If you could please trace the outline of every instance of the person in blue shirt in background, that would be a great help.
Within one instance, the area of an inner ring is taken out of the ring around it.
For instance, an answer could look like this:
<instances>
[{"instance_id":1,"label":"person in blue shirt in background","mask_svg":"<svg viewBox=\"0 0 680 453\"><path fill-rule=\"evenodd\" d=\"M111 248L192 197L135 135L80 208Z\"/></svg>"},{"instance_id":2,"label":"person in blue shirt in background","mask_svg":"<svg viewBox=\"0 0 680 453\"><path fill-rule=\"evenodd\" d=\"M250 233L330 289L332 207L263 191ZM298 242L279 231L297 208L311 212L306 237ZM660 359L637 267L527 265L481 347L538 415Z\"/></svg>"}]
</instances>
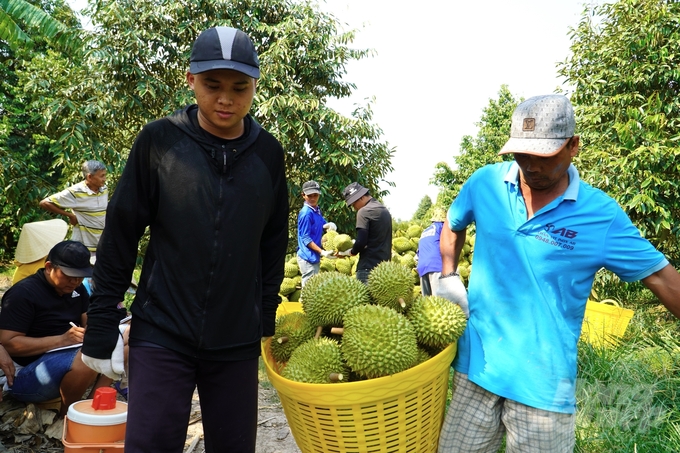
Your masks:
<instances>
[{"instance_id":1,"label":"person in blue shirt in background","mask_svg":"<svg viewBox=\"0 0 680 453\"><path fill-rule=\"evenodd\" d=\"M416 254L417 258L417 271L420 277L421 285L421 291L423 295L432 295L436 290L442 267L442 260L440 250L440 236L446 216L445 210L440 207L435 207L431 220L432 222L421 234Z\"/></svg>"},{"instance_id":2,"label":"person in blue shirt in background","mask_svg":"<svg viewBox=\"0 0 680 453\"><path fill-rule=\"evenodd\" d=\"M304 204L298 215L298 242L297 259L302 277L302 286L304 286L307 280L320 272L320 260L321 256L330 256L334 253L333 250L324 251L321 245L321 239L326 229L336 231L338 227L332 222L327 222L324 218L318 205L320 194L320 185L315 181L311 180L304 183L302 187L302 195L304 200Z\"/></svg>"},{"instance_id":3,"label":"person in blue shirt in background","mask_svg":"<svg viewBox=\"0 0 680 453\"><path fill-rule=\"evenodd\" d=\"M568 453L575 449L575 431L577 347L587 301L596 273L604 267L626 282L641 280L674 316L680 317L680 275L660 251L643 237L617 202L603 192L583 182L571 161L579 152L579 136L575 134L575 118L571 102L563 94L530 97L513 112L510 138L498 154L514 154L514 160L486 166L476 171L465 183L449 209L441 237L442 269L437 294L470 309L466 330L458 342L452 398L440 435L439 452L497 452L505 436L507 452ZM455 271L465 239L467 226L474 222L476 230L474 268L470 275L467 292Z\"/></svg>"}]
</instances>

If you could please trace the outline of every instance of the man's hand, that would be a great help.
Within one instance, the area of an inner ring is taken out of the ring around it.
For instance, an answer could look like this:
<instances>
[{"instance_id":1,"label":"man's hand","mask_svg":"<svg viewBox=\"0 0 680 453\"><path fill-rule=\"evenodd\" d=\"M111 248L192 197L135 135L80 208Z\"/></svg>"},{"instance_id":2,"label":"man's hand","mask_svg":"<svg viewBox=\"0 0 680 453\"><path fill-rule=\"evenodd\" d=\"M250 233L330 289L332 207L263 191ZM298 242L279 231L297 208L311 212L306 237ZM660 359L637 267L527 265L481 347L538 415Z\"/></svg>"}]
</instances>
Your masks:
<instances>
[{"instance_id":1,"label":"man's hand","mask_svg":"<svg viewBox=\"0 0 680 453\"><path fill-rule=\"evenodd\" d=\"M14 363L10 356L7 352L4 347L0 345L0 368L4 373L7 379L7 383L10 388L13 384L13 380L15 375L15 370ZM0 392L0 402L2 397Z\"/></svg>"},{"instance_id":2,"label":"man's hand","mask_svg":"<svg viewBox=\"0 0 680 453\"><path fill-rule=\"evenodd\" d=\"M334 251L332 250L323 250L320 255L323 257L332 257L333 254L334 256Z\"/></svg>"},{"instance_id":3,"label":"man's hand","mask_svg":"<svg viewBox=\"0 0 680 453\"><path fill-rule=\"evenodd\" d=\"M323 229L325 229L331 231L337 231L337 227L335 223L331 222L329 222L323 225Z\"/></svg>"},{"instance_id":4,"label":"man's hand","mask_svg":"<svg viewBox=\"0 0 680 453\"><path fill-rule=\"evenodd\" d=\"M438 281L438 285L435 289L435 294L459 305L467 317L469 317L469 311L467 293L465 288L458 274L452 274L450 275L440 277Z\"/></svg>"},{"instance_id":5,"label":"man's hand","mask_svg":"<svg viewBox=\"0 0 680 453\"><path fill-rule=\"evenodd\" d=\"M94 358L81 354L83 362L91 369L105 375L115 381L117 381L121 379L125 371L124 364L124 344L122 335L119 334L118 341L110 359L100 359Z\"/></svg>"},{"instance_id":6,"label":"man's hand","mask_svg":"<svg viewBox=\"0 0 680 453\"><path fill-rule=\"evenodd\" d=\"M351 249L349 249L345 251L338 251L336 254L336 256L341 256L339 257L347 256L351 256Z\"/></svg>"}]
</instances>

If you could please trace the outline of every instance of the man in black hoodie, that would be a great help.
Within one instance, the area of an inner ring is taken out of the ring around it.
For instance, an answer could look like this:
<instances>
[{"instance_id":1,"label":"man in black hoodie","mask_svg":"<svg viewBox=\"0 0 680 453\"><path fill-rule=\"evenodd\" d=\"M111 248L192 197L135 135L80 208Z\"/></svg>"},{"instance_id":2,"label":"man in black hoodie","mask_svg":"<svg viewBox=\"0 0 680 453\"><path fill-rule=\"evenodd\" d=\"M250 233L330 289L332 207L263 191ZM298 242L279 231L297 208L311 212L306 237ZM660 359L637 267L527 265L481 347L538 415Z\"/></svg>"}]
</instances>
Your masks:
<instances>
[{"instance_id":1,"label":"man in black hoodie","mask_svg":"<svg viewBox=\"0 0 680 453\"><path fill-rule=\"evenodd\" d=\"M187 82L194 91L197 103L145 126L136 139L124 171L108 207L106 226L99 244L94 275L95 288L88 313L88 324L83 347L83 359L89 367L115 378L123 374L117 307L127 289L137 256L138 241L149 225L150 238L132 311L133 319L129 343L129 400L125 452L182 452L194 389L198 387L204 428L206 451L254 452L257 422L258 364L261 337L272 336L287 245L288 203L282 146L249 115L260 67L254 45L246 33L230 27L215 27L202 32L193 45Z\"/></svg>"}]
</instances>

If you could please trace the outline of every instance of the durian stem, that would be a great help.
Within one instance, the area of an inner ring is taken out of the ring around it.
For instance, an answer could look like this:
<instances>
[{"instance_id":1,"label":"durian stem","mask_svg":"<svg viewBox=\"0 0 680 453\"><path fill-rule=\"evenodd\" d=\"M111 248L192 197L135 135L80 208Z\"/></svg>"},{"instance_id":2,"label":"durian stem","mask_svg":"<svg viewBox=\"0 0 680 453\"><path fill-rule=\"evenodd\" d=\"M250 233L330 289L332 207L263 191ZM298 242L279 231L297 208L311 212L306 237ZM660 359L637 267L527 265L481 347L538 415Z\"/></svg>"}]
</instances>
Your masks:
<instances>
[{"instance_id":1,"label":"durian stem","mask_svg":"<svg viewBox=\"0 0 680 453\"><path fill-rule=\"evenodd\" d=\"M284 336L280 337L276 340L279 344L283 344L289 341L289 338L287 336Z\"/></svg>"},{"instance_id":2,"label":"durian stem","mask_svg":"<svg viewBox=\"0 0 680 453\"><path fill-rule=\"evenodd\" d=\"M316 333L314 337L316 339L320 338L322 331L322 326L318 326L317 329Z\"/></svg>"},{"instance_id":3,"label":"durian stem","mask_svg":"<svg viewBox=\"0 0 680 453\"><path fill-rule=\"evenodd\" d=\"M340 327L332 327L330 330L331 334L342 335L343 335L344 331L344 328Z\"/></svg>"},{"instance_id":4,"label":"durian stem","mask_svg":"<svg viewBox=\"0 0 680 453\"><path fill-rule=\"evenodd\" d=\"M339 382L343 380L344 378L343 374L341 373L330 373L329 378L330 381L333 382Z\"/></svg>"},{"instance_id":5,"label":"durian stem","mask_svg":"<svg viewBox=\"0 0 680 453\"><path fill-rule=\"evenodd\" d=\"M402 308L405 308L406 306L405 300L403 298L399 298L399 303Z\"/></svg>"}]
</instances>

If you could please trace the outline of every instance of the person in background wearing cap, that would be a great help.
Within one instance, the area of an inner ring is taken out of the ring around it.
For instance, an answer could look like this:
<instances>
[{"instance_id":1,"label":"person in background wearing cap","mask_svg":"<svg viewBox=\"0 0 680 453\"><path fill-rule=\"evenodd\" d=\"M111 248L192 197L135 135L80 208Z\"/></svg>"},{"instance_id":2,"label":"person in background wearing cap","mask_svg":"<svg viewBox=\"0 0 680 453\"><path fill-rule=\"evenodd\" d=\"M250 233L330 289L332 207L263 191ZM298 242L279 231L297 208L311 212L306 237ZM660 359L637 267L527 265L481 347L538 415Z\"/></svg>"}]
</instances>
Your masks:
<instances>
[{"instance_id":1,"label":"person in background wearing cap","mask_svg":"<svg viewBox=\"0 0 680 453\"><path fill-rule=\"evenodd\" d=\"M368 276L371 270L381 262L391 260L392 220L390 213L384 205L369 195L369 190L355 181L343 189L343 196L348 206L353 208L357 212L356 221L356 238L352 249L337 254L343 256L353 256L359 254L359 260L357 264L356 278L364 283L368 283Z\"/></svg>"},{"instance_id":2,"label":"person in background wearing cap","mask_svg":"<svg viewBox=\"0 0 680 453\"><path fill-rule=\"evenodd\" d=\"M311 180L304 183L302 187L302 194L304 201L303 206L298 215L298 241L297 260L302 276L302 286L304 286L307 280L320 271L320 256L329 256L335 253L331 250L327 251L321 247L321 239L325 229L336 231L338 227L332 222L327 222L324 218L318 205L320 194L320 185L315 181Z\"/></svg>"},{"instance_id":3,"label":"person in background wearing cap","mask_svg":"<svg viewBox=\"0 0 680 453\"><path fill-rule=\"evenodd\" d=\"M150 238L131 311L133 320L129 338L129 401L125 446L125 452L183 452L194 389L199 389L206 452L255 452L258 402L258 361L263 337L273 336L288 237L288 197L283 149L279 142L249 115L260 71L255 45L243 31L221 26L204 30L193 43L186 80L197 102L145 126L137 136L107 212L107 222L99 246L93 279L96 283L88 313L88 325L83 344L83 360L90 367L115 379L124 371L109 361L113 351L121 349L118 306L129 286L137 256L138 242L149 225Z\"/></svg>"},{"instance_id":4,"label":"person in background wearing cap","mask_svg":"<svg viewBox=\"0 0 680 453\"><path fill-rule=\"evenodd\" d=\"M418 249L416 253L417 259L417 265L416 269L420 277L421 285L421 293L424 295L432 295L437 288L439 276L441 275L442 261L440 250L440 237L446 215L445 210L440 207L435 207L431 221L432 222L421 234L418 244Z\"/></svg>"},{"instance_id":5,"label":"person in background wearing cap","mask_svg":"<svg viewBox=\"0 0 680 453\"><path fill-rule=\"evenodd\" d=\"M0 313L0 341L17 365L13 382L7 382L8 390L15 399L26 402L42 402L61 397L61 416L65 415L69 406L80 399L91 385L95 384L94 389L111 384L112 380L104 376L98 378L97 373L86 366L81 359L81 345L87 322L88 295L82 283L84 277L91 277L90 252L82 243L74 241L58 242L50 251L44 268L14 285L3 295ZM58 351L47 352L58 348L66 348Z\"/></svg>"},{"instance_id":6,"label":"person in background wearing cap","mask_svg":"<svg viewBox=\"0 0 680 453\"><path fill-rule=\"evenodd\" d=\"M81 168L84 180L55 194L51 195L40 201L39 206L49 212L67 217L73 229L70 239L81 242L87 246L93 256L94 255L105 224L106 212L108 201L108 190L106 186L106 178L107 172L106 167L103 163L96 160L88 160L82 164Z\"/></svg>"},{"instance_id":7,"label":"person in background wearing cap","mask_svg":"<svg viewBox=\"0 0 680 453\"><path fill-rule=\"evenodd\" d=\"M499 154L514 153L514 161L485 166L477 171L467 180L449 209L441 240L443 268L437 294L462 305L469 303L469 319L454 361L454 393L441 433L439 452L497 452L505 432L507 451L536 452L572 452L575 444L575 399L577 348L587 300L597 271L602 268L608 269L627 282L641 280L675 316L680 316L680 276L667 259L646 240L615 201L604 193L580 180L578 172L571 162L578 152L579 144L571 102L562 94L531 97L520 104L513 113L510 138ZM468 294L454 271L465 239L466 227L474 221L476 226L475 258L468 284Z\"/></svg>"}]
</instances>

